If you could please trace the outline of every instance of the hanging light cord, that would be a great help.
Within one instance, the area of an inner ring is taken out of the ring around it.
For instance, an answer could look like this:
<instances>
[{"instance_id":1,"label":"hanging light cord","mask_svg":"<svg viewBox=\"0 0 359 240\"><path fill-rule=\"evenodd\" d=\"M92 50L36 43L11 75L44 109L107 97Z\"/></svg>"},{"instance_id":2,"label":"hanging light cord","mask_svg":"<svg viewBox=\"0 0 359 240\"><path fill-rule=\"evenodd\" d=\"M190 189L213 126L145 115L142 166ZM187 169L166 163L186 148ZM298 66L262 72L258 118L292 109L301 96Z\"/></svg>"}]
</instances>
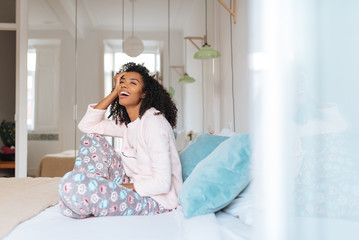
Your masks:
<instances>
[{"instance_id":1,"label":"hanging light cord","mask_svg":"<svg viewBox=\"0 0 359 240\"><path fill-rule=\"evenodd\" d=\"M204 70L204 61L201 61L202 67L202 80L201 78L202 82L202 130L204 133L205 129L205 110L204 97L205 99L204 94L204 73L205 75Z\"/></svg>"},{"instance_id":2,"label":"hanging light cord","mask_svg":"<svg viewBox=\"0 0 359 240\"><path fill-rule=\"evenodd\" d=\"M132 0L132 36L134 36L134 0Z\"/></svg>"},{"instance_id":3,"label":"hanging light cord","mask_svg":"<svg viewBox=\"0 0 359 240\"><path fill-rule=\"evenodd\" d=\"M168 0L168 64L169 68L168 73L168 77L169 87L171 87L171 73L170 69L171 63L170 46L171 48L170 41L170 0Z\"/></svg>"},{"instance_id":4,"label":"hanging light cord","mask_svg":"<svg viewBox=\"0 0 359 240\"><path fill-rule=\"evenodd\" d=\"M233 128L234 132L236 129L236 125L235 110L235 106L234 89L234 79L233 62L233 41L232 26L233 28L232 21L232 17L233 16L229 15L230 27L230 37L231 55L231 65L232 83L232 102L233 120ZM232 10L232 0L230 2L230 6Z\"/></svg>"},{"instance_id":5,"label":"hanging light cord","mask_svg":"<svg viewBox=\"0 0 359 240\"><path fill-rule=\"evenodd\" d=\"M122 0L122 52L124 53L123 43L124 41L125 36L124 35L124 0Z\"/></svg>"},{"instance_id":6,"label":"hanging light cord","mask_svg":"<svg viewBox=\"0 0 359 240\"><path fill-rule=\"evenodd\" d=\"M204 98L204 78L203 80L204 72L204 65L202 60L202 131L205 131L205 119L204 121L205 112L204 107L205 109ZM208 32L207 25L207 4L208 0L206 0L205 3L205 40L204 45L207 45L207 36Z\"/></svg>"},{"instance_id":7,"label":"hanging light cord","mask_svg":"<svg viewBox=\"0 0 359 240\"><path fill-rule=\"evenodd\" d=\"M185 40L185 56L183 57L185 57L184 61L185 65L184 68L184 72L187 73L187 66L186 68L187 64L187 56L186 58L187 54L187 42L185 38L184 42Z\"/></svg>"},{"instance_id":8,"label":"hanging light cord","mask_svg":"<svg viewBox=\"0 0 359 240\"><path fill-rule=\"evenodd\" d=\"M74 68L75 76L75 84L74 88L75 94L74 95L75 100L74 111L75 135L75 148L73 149L76 149L77 145L76 137L77 133L76 128L77 130L77 58L78 54L77 47L78 40L77 33L77 12L78 4L77 0L76 0L75 5L75 47L75 64Z\"/></svg>"},{"instance_id":9,"label":"hanging light cord","mask_svg":"<svg viewBox=\"0 0 359 240\"><path fill-rule=\"evenodd\" d=\"M206 0L205 3L205 41L204 45L207 45L207 33L208 35L207 31L208 33L207 24L207 1L209 0Z\"/></svg>"}]
</instances>

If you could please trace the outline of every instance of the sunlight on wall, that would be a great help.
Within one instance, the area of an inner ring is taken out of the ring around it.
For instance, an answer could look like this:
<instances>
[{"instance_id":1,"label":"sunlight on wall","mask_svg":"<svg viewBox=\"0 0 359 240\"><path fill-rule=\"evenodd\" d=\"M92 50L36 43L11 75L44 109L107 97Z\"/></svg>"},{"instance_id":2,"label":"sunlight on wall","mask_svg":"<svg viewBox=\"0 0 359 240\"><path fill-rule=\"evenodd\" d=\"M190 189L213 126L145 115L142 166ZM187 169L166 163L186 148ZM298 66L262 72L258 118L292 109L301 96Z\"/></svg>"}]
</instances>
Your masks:
<instances>
[{"instance_id":1,"label":"sunlight on wall","mask_svg":"<svg viewBox=\"0 0 359 240\"><path fill-rule=\"evenodd\" d=\"M36 50L31 50L31 48L28 52L27 63L28 72L27 87L28 91L27 92L27 126L28 130L34 130L35 112L35 81L36 61Z\"/></svg>"}]
</instances>

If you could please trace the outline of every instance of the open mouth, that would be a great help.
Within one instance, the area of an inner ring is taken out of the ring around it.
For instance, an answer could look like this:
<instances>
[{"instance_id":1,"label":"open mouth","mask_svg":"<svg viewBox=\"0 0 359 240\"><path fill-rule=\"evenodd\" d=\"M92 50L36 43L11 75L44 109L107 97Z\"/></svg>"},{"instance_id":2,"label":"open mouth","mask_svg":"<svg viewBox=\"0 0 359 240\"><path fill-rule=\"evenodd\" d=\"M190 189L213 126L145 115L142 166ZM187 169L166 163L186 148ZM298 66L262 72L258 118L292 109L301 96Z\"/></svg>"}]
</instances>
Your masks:
<instances>
[{"instance_id":1,"label":"open mouth","mask_svg":"<svg viewBox=\"0 0 359 240\"><path fill-rule=\"evenodd\" d=\"M124 91L121 91L120 94L120 96L130 96L130 94Z\"/></svg>"}]
</instances>

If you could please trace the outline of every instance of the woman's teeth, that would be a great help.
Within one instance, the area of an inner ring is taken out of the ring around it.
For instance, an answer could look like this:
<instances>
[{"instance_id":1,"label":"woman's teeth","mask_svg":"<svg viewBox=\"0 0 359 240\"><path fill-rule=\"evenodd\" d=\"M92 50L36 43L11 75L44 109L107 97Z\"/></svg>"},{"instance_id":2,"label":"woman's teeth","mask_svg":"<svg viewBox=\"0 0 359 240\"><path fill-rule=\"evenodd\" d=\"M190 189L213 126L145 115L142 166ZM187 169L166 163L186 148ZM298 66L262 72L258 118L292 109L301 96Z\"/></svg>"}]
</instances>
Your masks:
<instances>
[{"instance_id":1,"label":"woman's teeth","mask_svg":"<svg viewBox=\"0 0 359 240\"><path fill-rule=\"evenodd\" d=\"M126 92L122 91L119 93L122 95L130 96L130 94Z\"/></svg>"}]
</instances>

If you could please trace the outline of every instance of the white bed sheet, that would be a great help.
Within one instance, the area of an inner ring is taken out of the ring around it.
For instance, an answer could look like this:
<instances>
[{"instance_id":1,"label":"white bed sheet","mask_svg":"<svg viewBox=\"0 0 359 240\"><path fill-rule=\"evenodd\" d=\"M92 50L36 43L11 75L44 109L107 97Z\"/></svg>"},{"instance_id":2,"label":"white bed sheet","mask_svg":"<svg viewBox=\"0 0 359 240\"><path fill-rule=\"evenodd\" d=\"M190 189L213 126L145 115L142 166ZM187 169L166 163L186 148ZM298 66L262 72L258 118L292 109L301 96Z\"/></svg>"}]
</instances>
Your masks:
<instances>
[{"instance_id":1,"label":"white bed sheet","mask_svg":"<svg viewBox=\"0 0 359 240\"><path fill-rule=\"evenodd\" d=\"M221 211L220 211L216 213L216 217L219 229L220 229L220 238L224 240L248 240L253 239L253 237L252 226L246 224L238 218L231 215L225 212Z\"/></svg>"},{"instance_id":2,"label":"white bed sheet","mask_svg":"<svg viewBox=\"0 0 359 240\"><path fill-rule=\"evenodd\" d=\"M238 239L245 239L226 234L231 238L222 238L223 228L228 232L233 232L232 226L224 228L220 226L215 214L211 214L185 219L181 208L171 212L153 216L137 216L115 217L105 217L82 219L74 219L63 216L60 212L60 207L57 205L47 209L38 215L27 221L20 224L10 233L5 238L5 240L11 240L34 239L39 240L46 239L50 239L54 240L59 239L121 239L172 240L199 240L203 239L210 240L218 240L223 239L227 240ZM229 219L221 221L228 224Z\"/></svg>"}]
</instances>

